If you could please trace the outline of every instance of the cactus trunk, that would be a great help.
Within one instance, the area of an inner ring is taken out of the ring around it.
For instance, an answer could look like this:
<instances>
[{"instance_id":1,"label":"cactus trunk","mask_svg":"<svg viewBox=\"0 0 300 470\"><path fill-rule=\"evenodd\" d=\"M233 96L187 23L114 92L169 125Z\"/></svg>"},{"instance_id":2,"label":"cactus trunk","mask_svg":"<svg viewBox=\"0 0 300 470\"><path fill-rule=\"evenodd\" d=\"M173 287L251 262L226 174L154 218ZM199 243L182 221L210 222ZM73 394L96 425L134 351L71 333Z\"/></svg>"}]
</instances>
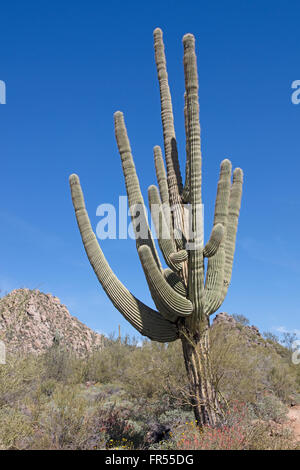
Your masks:
<instances>
[{"instance_id":1,"label":"cactus trunk","mask_svg":"<svg viewBox=\"0 0 300 470\"><path fill-rule=\"evenodd\" d=\"M203 328L192 334L186 330L182 332L181 339L183 352L189 387L188 394L189 402L192 406L196 421L199 426L208 425L215 426L218 422L221 416L221 411L217 393L214 386L212 378L211 367L209 352L209 324L204 323Z\"/></svg>"}]
</instances>

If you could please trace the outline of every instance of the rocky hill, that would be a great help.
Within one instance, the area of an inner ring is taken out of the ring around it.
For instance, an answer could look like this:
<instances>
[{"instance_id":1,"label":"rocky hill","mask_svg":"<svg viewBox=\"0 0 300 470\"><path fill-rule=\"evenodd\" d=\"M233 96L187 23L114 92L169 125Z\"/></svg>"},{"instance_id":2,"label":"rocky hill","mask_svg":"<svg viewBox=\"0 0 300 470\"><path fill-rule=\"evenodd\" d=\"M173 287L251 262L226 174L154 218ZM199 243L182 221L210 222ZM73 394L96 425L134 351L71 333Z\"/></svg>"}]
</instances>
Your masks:
<instances>
[{"instance_id":1,"label":"rocky hill","mask_svg":"<svg viewBox=\"0 0 300 470\"><path fill-rule=\"evenodd\" d=\"M212 324L212 328L222 328L222 334L227 335L238 334L248 347L252 348L259 347L265 348L270 351L273 351L281 357L286 358L289 353L286 348L276 341L264 338L257 327L253 325L249 325L241 323L232 316L225 312L221 312L214 317Z\"/></svg>"},{"instance_id":2,"label":"rocky hill","mask_svg":"<svg viewBox=\"0 0 300 470\"><path fill-rule=\"evenodd\" d=\"M104 345L104 337L96 333L70 314L66 306L60 303L58 298L50 294L43 293L38 290L16 289L0 299L0 338L5 344L7 352L41 353L51 346L55 340L59 340L61 344L71 349L78 355L82 355ZM255 326L246 326L241 324L230 315L224 312L217 314L213 321L212 328L222 326L225 333L231 334L233 330L242 336L251 347L257 345L273 349L281 355L283 348L278 344L265 340Z\"/></svg>"},{"instance_id":3,"label":"rocky hill","mask_svg":"<svg viewBox=\"0 0 300 470\"><path fill-rule=\"evenodd\" d=\"M54 341L58 341L63 345L72 350L79 356L96 348L102 347L104 339L102 335L96 333L78 320L76 317L71 316L66 306L60 303L59 299L50 294L45 294L37 290L21 289L17 289L0 299L0 338L5 344L7 352L40 353L44 351L52 345Z\"/></svg>"},{"instance_id":4,"label":"rocky hill","mask_svg":"<svg viewBox=\"0 0 300 470\"><path fill-rule=\"evenodd\" d=\"M229 327L231 329L237 330L241 331L242 329L244 335L246 336L249 342L266 346L269 344L265 340L260 333L258 327L254 326L243 325L232 316L224 312L220 312L222 313L217 314L213 320L212 326L220 325Z\"/></svg>"}]
</instances>

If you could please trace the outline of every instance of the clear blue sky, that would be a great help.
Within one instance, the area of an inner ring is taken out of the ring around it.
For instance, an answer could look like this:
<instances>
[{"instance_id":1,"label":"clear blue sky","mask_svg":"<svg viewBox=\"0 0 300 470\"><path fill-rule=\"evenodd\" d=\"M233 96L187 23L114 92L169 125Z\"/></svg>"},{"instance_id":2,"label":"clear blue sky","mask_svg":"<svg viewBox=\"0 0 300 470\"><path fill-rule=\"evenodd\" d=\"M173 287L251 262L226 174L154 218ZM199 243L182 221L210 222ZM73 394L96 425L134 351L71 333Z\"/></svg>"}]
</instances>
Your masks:
<instances>
[{"instance_id":1,"label":"clear blue sky","mask_svg":"<svg viewBox=\"0 0 300 470\"><path fill-rule=\"evenodd\" d=\"M181 161L184 167L183 94L184 90L182 36L189 31L196 36L199 75L206 237L210 234L220 160L226 157L245 171L245 184L231 287L221 310L245 315L263 331L283 327L289 330L300 329L299 299L300 279L300 226L299 147L300 106L291 103L291 83L300 78L299 46L300 40L300 5L298 1L241 0L215 1L113 1L12 1L1 4L0 53L0 77L7 85L7 104L0 106L0 288L5 291L20 287L36 288L57 295L74 315L91 327L105 333L117 330L117 325L130 334L134 331L106 298L86 258L74 216L68 185L68 174L75 172L80 175L93 227L97 225L96 207L103 202L116 204L120 195L126 194L113 128L113 114L117 109L124 112L138 172L145 197L148 186L155 182L152 147L162 143L159 95L154 59L152 31L157 25L163 29ZM146 302L151 302L133 240L105 240L102 247L114 271L132 292Z\"/></svg>"}]
</instances>

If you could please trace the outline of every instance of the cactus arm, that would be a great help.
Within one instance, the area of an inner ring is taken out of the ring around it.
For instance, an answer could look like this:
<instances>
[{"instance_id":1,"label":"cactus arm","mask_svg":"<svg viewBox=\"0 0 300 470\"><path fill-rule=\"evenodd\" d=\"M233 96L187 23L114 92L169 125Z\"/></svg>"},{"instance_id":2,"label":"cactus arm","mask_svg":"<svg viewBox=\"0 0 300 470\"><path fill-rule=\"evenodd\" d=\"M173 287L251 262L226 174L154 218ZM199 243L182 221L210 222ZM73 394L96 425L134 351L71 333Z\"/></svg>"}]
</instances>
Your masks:
<instances>
[{"instance_id":1,"label":"cactus arm","mask_svg":"<svg viewBox=\"0 0 300 470\"><path fill-rule=\"evenodd\" d=\"M190 159L189 142L188 125L189 127L188 120L187 102L186 95L186 91L184 94L184 117L185 125L186 147L186 159L185 178L185 182L184 187L182 193L182 199L184 203L188 203L189 201L189 188L190 182L189 184L190 178Z\"/></svg>"},{"instance_id":2,"label":"cactus arm","mask_svg":"<svg viewBox=\"0 0 300 470\"><path fill-rule=\"evenodd\" d=\"M169 192L169 203L173 210L174 228L178 229L181 235L184 233L181 209L181 203L182 181L179 164L177 145L174 126L174 121L172 104L168 80L162 30L159 28L154 29L154 41L155 59L160 90L161 114L164 142L165 158L167 170L167 177ZM176 238L175 241L180 250L182 247L182 240Z\"/></svg>"},{"instance_id":3,"label":"cactus arm","mask_svg":"<svg viewBox=\"0 0 300 470\"><path fill-rule=\"evenodd\" d=\"M231 185L231 162L225 158L221 164L215 208L214 229L218 224L222 224L224 231L224 235L216 254L209 259L205 286L206 304L206 313L210 315L216 311L222 303L226 295L231 277L236 235L241 201L243 178L243 173L241 169L237 168L233 174L233 181Z\"/></svg>"},{"instance_id":4,"label":"cactus arm","mask_svg":"<svg viewBox=\"0 0 300 470\"><path fill-rule=\"evenodd\" d=\"M205 306L204 310L206 315L210 315L214 313L220 306L222 302L222 293L224 276L225 254L225 249L221 244L219 248L215 255L209 258L210 268L207 272L206 276L205 289Z\"/></svg>"},{"instance_id":5,"label":"cactus arm","mask_svg":"<svg viewBox=\"0 0 300 470\"><path fill-rule=\"evenodd\" d=\"M107 295L113 304L130 324L140 333L155 341L164 342L170 342L178 339L178 334L174 325L163 318L161 314L150 308L132 295L118 279L111 269L101 249L91 226L89 218L85 207L85 203L78 176L76 175L71 175L69 180L71 189L72 199L77 221L86 253L97 277Z\"/></svg>"},{"instance_id":6,"label":"cactus arm","mask_svg":"<svg viewBox=\"0 0 300 470\"><path fill-rule=\"evenodd\" d=\"M164 212L161 203L158 191L156 185L151 185L148 189L148 194L149 204L152 216L152 219L154 223L159 246L160 248L166 263L170 268L176 271L180 271L182 268L181 262L176 261L171 258L172 253L177 249L174 242L170 235L169 226L166 221Z\"/></svg>"},{"instance_id":7,"label":"cactus arm","mask_svg":"<svg viewBox=\"0 0 300 470\"><path fill-rule=\"evenodd\" d=\"M185 297L187 297L187 289L186 287L178 275L170 269L166 268L163 273L165 278L171 287L179 294Z\"/></svg>"},{"instance_id":8,"label":"cactus arm","mask_svg":"<svg viewBox=\"0 0 300 470\"><path fill-rule=\"evenodd\" d=\"M220 169L214 215L214 227L220 224L223 226L224 232L223 237L218 250L216 254L208 258L205 286L206 306L207 315L213 313L221 304L224 275L225 255L225 248L226 232L231 183L231 163L227 158L221 162Z\"/></svg>"},{"instance_id":9,"label":"cactus arm","mask_svg":"<svg viewBox=\"0 0 300 470\"><path fill-rule=\"evenodd\" d=\"M156 174L158 184L159 188L160 196L162 204L166 204L169 205L169 193L166 173L163 159L161 149L159 146L155 146L154 149L154 158Z\"/></svg>"},{"instance_id":10,"label":"cactus arm","mask_svg":"<svg viewBox=\"0 0 300 470\"><path fill-rule=\"evenodd\" d=\"M180 202L180 193L182 189L182 183L179 165L177 146L175 135L173 111L170 91L168 81L168 77L162 32L160 28L156 28L154 31L154 39L155 59L160 90L161 106L161 114L163 130L165 154L165 158L167 167L168 183L170 194L170 201L171 205Z\"/></svg>"},{"instance_id":11,"label":"cactus arm","mask_svg":"<svg viewBox=\"0 0 300 470\"><path fill-rule=\"evenodd\" d=\"M150 248L153 254L155 261L160 269L162 270L158 254L148 224L143 197L141 191L131 151L130 143L128 137L123 115L119 110L114 114L115 134L118 147L121 158L122 165L129 205L131 212L137 205L141 210L140 216L142 219L140 226L143 224L147 231L147 235L144 239L139 237L136 228L133 211L131 213L133 226L135 231L137 248L143 244L147 244Z\"/></svg>"},{"instance_id":12,"label":"cactus arm","mask_svg":"<svg viewBox=\"0 0 300 470\"><path fill-rule=\"evenodd\" d=\"M202 200L201 199L201 166L202 162L201 155L200 129L199 114L198 91L198 83L197 66L195 50L195 40L193 34L187 34L183 37L184 55L184 70L186 94L186 104L188 145L190 157L190 176L191 178L190 185L193 190L193 198L196 202L201 204Z\"/></svg>"},{"instance_id":13,"label":"cactus arm","mask_svg":"<svg viewBox=\"0 0 300 470\"><path fill-rule=\"evenodd\" d=\"M214 220L214 225L219 223L223 225L226 230L227 223L228 211L230 195L231 187L231 172L232 166L230 160L224 159L221 163L220 168L220 172L217 190L217 193L215 205ZM225 245L225 238L224 243Z\"/></svg>"},{"instance_id":14,"label":"cactus arm","mask_svg":"<svg viewBox=\"0 0 300 470\"><path fill-rule=\"evenodd\" d=\"M229 205L227 221L226 241L225 246L225 258L224 279L222 297L222 302L225 297L230 283L231 277L235 246L238 222L241 203L243 180L243 173L240 168L236 168L233 173L233 180L230 193Z\"/></svg>"},{"instance_id":15,"label":"cactus arm","mask_svg":"<svg viewBox=\"0 0 300 470\"><path fill-rule=\"evenodd\" d=\"M172 253L170 256L171 261L174 263L182 263L186 261L187 261L188 257L188 252L185 250L180 250L180 251Z\"/></svg>"},{"instance_id":16,"label":"cactus arm","mask_svg":"<svg viewBox=\"0 0 300 470\"><path fill-rule=\"evenodd\" d=\"M173 218L170 205L169 192L166 172L161 150L160 146L156 146L154 149L154 155L156 174L159 187L160 197L164 208L165 218L168 222L169 220L168 227L169 225L170 236L173 240L175 249L177 244L179 243L175 241L174 237L173 222ZM180 240L181 244L182 242L181 238Z\"/></svg>"},{"instance_id":17,"label":"cactus arm","mask_svg":"<svg viewBox=\"0 0 300 470\"><path fill-rule=\"evenodd\" d=\"M153 256L149 247L143 244L138 250L143 268L150 288L150 291L154 293L159 302L164 308L167 311L173 316L180 316L185 317L191 315L193 308L192 303L187 299L174 291L159 270L154 261Z\"/></svg>"},{"instance_id":18,"label":"cactus arm","mask_svg":"<svg viewBox=\"0 0 300 470\"><path fill-rule=\"evenodd\" d=\"M204 272L203 250L201 235L199 232L199 221L202 216L201 179L201 156L200 133L198 94L198 85L197 66L195 50L195 41L194 36L190 34L186 34L183 38L184 54L184 69L188 123L189 148L190 156L190 201L192 209L192 227L193 238L194 248L189 251L189 297L194 306L195 317L195 321L199 320L203 313Z\"/></svg>"},{"instance_id":19,"label":"cactus arm","mask_svg":"<svg viewBox=\"0 0 300 470\"><path fill-rule=\"evenodd\" d=\"M224 228L222 224L218 223L213 227L211 235L209 240L205 246L204 249L203 255L208 258L215 255L217 252L224 237Z\"/></svg>"}]
</instances>

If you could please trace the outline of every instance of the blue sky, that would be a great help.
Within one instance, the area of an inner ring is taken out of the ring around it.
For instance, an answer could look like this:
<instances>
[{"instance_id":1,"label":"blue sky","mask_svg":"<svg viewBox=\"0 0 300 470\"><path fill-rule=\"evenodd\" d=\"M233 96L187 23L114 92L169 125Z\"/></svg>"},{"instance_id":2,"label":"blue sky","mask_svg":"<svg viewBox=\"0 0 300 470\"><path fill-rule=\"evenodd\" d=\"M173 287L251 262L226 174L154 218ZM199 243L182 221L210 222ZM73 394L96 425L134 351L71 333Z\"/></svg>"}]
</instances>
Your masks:
<instances>
[{"instance_id":1,"label":"blue sky","mask_svg":"<svg viewBox=\"0 0 300 470\"><path fill-rule=\"evenodd\" d=\"M300 106L291 103L292 82L300 78L299 48L300 36L300 4L296 1L189 1L188 6L181 1L122 2L76 1L29 1L9 1L1 5L0 54L0 80L6 81L7 103L0 106L0 287L3 292L20 287L36 288L57 295L71 312L90 327L105 333L116 331L119 323L124 334L135 332L109 302L90 267L81 242L72 207L68 184L68 175L75 172L80 176L93 228L97 225L96 208L101 203L117 204L119 195L125 195L125 188L113 130L113 114L117 109L124 112L137 169L145 198L148 186L155 182L152 147L162 143L159 94L153 51L153 29L158 26L163 29L181 163L184 169L184 146L183 96L184 90L182 36L189 31L196 36L199 78L200 118L202 131L203 179L206 237L211 229L219 165L225 156L244 169L245 183L232 280L227 297L220 311L243 314L262 330L299 329L300 248L298 242L300 233L299 142ZM151 302L133 240L104 240L101 245L114 271L133 293L146 302Z\"/></svg>"}]
</instances>

